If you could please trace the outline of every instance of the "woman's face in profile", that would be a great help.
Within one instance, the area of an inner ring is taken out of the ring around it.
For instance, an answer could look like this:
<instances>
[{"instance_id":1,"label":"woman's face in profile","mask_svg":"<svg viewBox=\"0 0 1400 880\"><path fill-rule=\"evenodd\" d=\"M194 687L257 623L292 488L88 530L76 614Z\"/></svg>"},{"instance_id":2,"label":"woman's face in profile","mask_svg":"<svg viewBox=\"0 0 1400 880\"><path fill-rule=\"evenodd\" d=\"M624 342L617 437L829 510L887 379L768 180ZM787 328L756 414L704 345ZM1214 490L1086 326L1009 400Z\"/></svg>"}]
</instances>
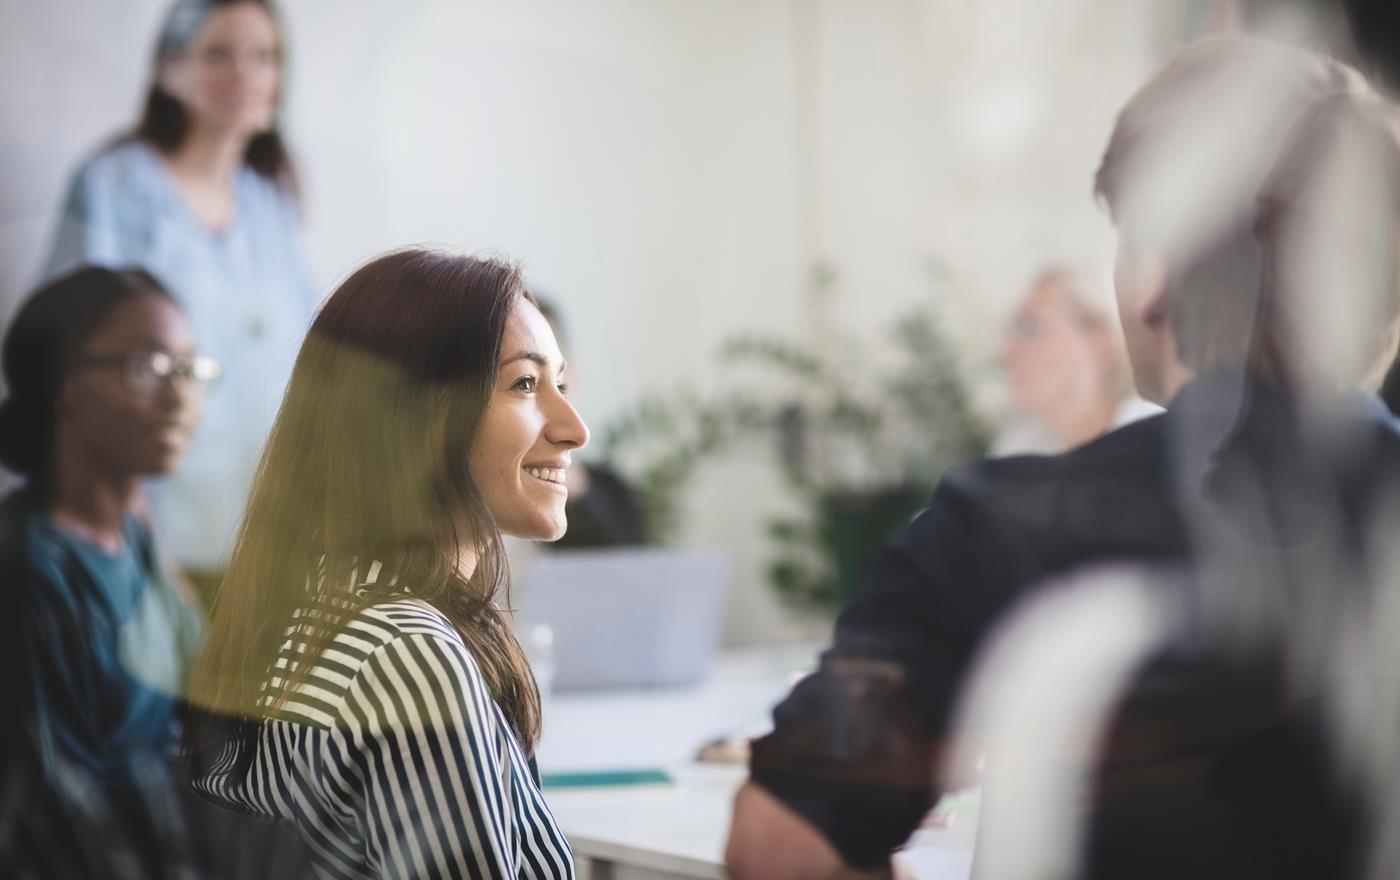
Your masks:
<instances>
[{"instance_id":1,"label":"woman's face in profile","mask_svg":"<svg viewBox=\"0 0 1400 880\"><path fill-rule=\"evenodd\" d=\"M188 365L195 356L192 335L183 314L165 297L142 294L121 305L87 341L77 363L64 382L58 406L56 432L59 442L70 444L105 473L123 478L167 474L175 468L195 429L202 407L202 392L196 380L184 375L168 375L170 363Z\"/></svg>"},{"instance_id":2,"label":"woman's face in profile","mask_svg":"<svg viewBox=\"0 0 1400 880\"><path fill-rule=\"evenodd\" d=\"M532 540L557 540L567 528L565 474L571 463L571 452L587 444L589 431L565 395L565 364L550 326L535 306L520 298L512 312L504 335L498 378L469 455L469 471L502 533Z\"/></svg>"},{"instance_id":3,"label":"woman's face in profile","mask_svg":"<svg viewBox=\"0 0 1400 880\"><path fill-rule=\"evenodd\" d=\"M163 85L185 105L195 127L210 131L250 137L268 129L273 123L281 78L281 46L276 24L267 10L257 3L245 2L220 7L211 12L185 53L167 63Z\"/></svg>"}]
</instances>

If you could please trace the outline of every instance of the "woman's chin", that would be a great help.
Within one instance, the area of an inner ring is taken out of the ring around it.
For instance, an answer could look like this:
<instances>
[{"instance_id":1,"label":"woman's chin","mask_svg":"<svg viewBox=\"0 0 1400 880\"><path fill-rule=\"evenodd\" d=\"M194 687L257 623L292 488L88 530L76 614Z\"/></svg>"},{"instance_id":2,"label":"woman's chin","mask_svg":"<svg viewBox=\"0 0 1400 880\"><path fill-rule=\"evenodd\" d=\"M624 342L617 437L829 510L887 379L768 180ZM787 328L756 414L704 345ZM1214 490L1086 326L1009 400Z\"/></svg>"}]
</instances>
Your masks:
<instances>
[{"instance_id":1,"label":"woman's chin","mask_svg":"<svg viewBox=\"0 0 1400 880\"><path fill-rule=\"evenodd\" d=\"M534 540L547 543L555 542L563 538L567 530L566 524L561 524L557 527L542 530Z\"/></svg>"},{"instance_id":2,"label":"woman's chin","mask_svg":"<svg viewBox=\"0 0 1400 880\"><path fill-rule=\"evenodd\" d=\"M562 518L555 520L534 522L520 528L508 530L503 529L503 533L519 539L547 543L556 541L562 538L567 530L567 521Z\"/></svg>"},{"instance_id":3,"label":"woman's chin","mask_svg":"<svg viewBox=\"0 0 1400 880\"><path fill-rule=\"evenodd\" d=\"M187 446L185 439L157 438L148 444L138 453L137 460L131 462L131 470L143 477L150 478L169 475L177 469L183 459Z\"/></svg>"},{"instance_id":4,"label":"woman's chin","mask_svg":"<svg viewBox=\"0 0 1400 880\"><path fill-rule=\"evenodd\" d=\"M161 456L153 456L137 464L132 470L134 475L143 479L149 479L165 477L175 472L182 457L179 452L171 455Z\"/></svg>"},{"instance_id":5,"label":"woman's chin","mask_svg":"<svg viewBox=\"0 0 1400 880\"><path fill-rule=\"evenodd\" d=\"M209 116L203 120L203 128L212 133L217 133L221 136L249 141L272 130L274 120L271 114L232 109L227 112Z\"/></svg>"}]
</instances>

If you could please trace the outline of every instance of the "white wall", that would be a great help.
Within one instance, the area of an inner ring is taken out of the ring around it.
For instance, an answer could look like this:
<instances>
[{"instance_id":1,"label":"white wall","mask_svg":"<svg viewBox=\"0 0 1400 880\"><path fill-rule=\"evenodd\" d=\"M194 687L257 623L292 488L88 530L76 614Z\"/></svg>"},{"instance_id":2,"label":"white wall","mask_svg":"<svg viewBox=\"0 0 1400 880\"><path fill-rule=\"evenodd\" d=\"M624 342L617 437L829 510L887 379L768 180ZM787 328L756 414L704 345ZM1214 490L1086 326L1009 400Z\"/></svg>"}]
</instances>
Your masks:
<instances>
[{"instance_id":1,"label":"white wall","mask_svg":"<svg viewBox=\"0 0 1400 880\"><path fill-rule=\"evenodd\" d=\"M70 0L41 4L0 0L0 181L0 313L6 314L36 279L68 173L78 160L135 118L143 92L147 61L162 5L151 0Z\"/></svg>"},{"instance_id":2,"label":"white wall","mask_svg":"<svg viewBox=\"0 0 1400 880\"><path fill-rule=\"evenodd\" d=\"M398 244L426 241L496 251L523 261L532 280L561 304L570 326L581 410L598 426L644 390L708 379L715 345L736 330L800 334L813 328L806 285L811 261L821 256L840 270L839 299L825 328L868 329L931 293L926 266L933 259L949 267L957 283L939 295L969 364L978 369L997 345L999 321L1029 275L1049 259L1105 266L1110 232L1089 198L1090 178L1116 107L1162 56L1164 28L1173 28L1173 1L1029 0L402 0L393 3L290 0L284 4L292 42L287 125L306 180L309 249L324 288L370 254ZM2 0L0 63L0 303L14 303L36 273L65 176L80 158L133 119L143 92L154 25L164 5L148 0ZM732 642L790 638L812 631L776 606L761 579L761 518L785 503L774 477L758 462L710 467L693 493L689 541L733 546L741 564L729 632Z\"/></svg>"}]
</instances>

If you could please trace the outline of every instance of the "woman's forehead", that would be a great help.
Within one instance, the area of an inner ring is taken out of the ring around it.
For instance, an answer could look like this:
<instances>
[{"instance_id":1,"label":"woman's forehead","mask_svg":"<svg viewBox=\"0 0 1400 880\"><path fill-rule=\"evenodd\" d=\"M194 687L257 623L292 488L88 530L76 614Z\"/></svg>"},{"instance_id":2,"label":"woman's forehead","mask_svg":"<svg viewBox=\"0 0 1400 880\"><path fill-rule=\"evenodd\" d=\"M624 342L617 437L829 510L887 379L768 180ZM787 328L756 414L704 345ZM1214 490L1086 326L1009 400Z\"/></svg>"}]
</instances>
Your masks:
<instances>
[{"instance_id":1,"label":"woman's forehead","mask_svg":"<svg viewBox=\"0 0 1400 880\"><path fill-rule=\"evenodd\" d=\"M523 298L517 301L507 325L503 348L503 356L507 358L519 352L533 352L544 355L555 363L559 362L562 358L550 325L536 306Z\"/></svg>"},{"instance_id":2,"label":"woman's forehead","mask_svg":"<svg viewBox=\"0 0 1400 880\"><path fill-rule=\"evenodd\" d=\"M237 37L275 44L279 40L276 23L271 14L262 4L248 0L220 7L210 12L195 35L195 42L203 39Z\"/></svg>"},{"instance_id":3,"label":"woman's forehead","mask_svg":"<svg viewBox=\"0 0 1400 880\"><path fill-rule=\"evenodd\" d=\"M149 294L134 297L118 306L88 340L88 345L125 346L155 345L164 346L181 346L190 342L190 330L184 316L176 305L164 296Z\"/></svg>"}]
</instances>

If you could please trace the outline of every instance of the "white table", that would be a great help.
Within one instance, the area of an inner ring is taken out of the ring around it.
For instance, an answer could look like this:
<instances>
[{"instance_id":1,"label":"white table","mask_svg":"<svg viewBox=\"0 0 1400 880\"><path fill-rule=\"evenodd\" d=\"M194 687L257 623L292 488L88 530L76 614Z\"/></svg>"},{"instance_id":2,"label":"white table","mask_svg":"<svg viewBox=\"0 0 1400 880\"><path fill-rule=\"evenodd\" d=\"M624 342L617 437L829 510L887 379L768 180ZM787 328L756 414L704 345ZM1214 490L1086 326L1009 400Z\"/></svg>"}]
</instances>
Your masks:
<instances>
[{"instance_id":1,"label":"white table","mask_svg":"<svg viewBox=\"0 0 1400 880\"><path fill-rule=\"evenodd\" d=\"M675 781L673 785L546 790L546 796L575 852L581 880L719 880L723 878L722 857L733 795L746 776L743 766L698 764L692 759L701 742L736 731L755 735L766 725L769 711L800 672L815 662L816 647L739 651L720 657L704 684L684 689L618 691L554 695L546 700L544 732L538 754L542 773L630 768L664 769ZM950 828L922 830L900 858L901 869L910 876L932 880L965 880L969 876L976 828L975 801L969 801Z\"/></svg>"}]
</instances>

